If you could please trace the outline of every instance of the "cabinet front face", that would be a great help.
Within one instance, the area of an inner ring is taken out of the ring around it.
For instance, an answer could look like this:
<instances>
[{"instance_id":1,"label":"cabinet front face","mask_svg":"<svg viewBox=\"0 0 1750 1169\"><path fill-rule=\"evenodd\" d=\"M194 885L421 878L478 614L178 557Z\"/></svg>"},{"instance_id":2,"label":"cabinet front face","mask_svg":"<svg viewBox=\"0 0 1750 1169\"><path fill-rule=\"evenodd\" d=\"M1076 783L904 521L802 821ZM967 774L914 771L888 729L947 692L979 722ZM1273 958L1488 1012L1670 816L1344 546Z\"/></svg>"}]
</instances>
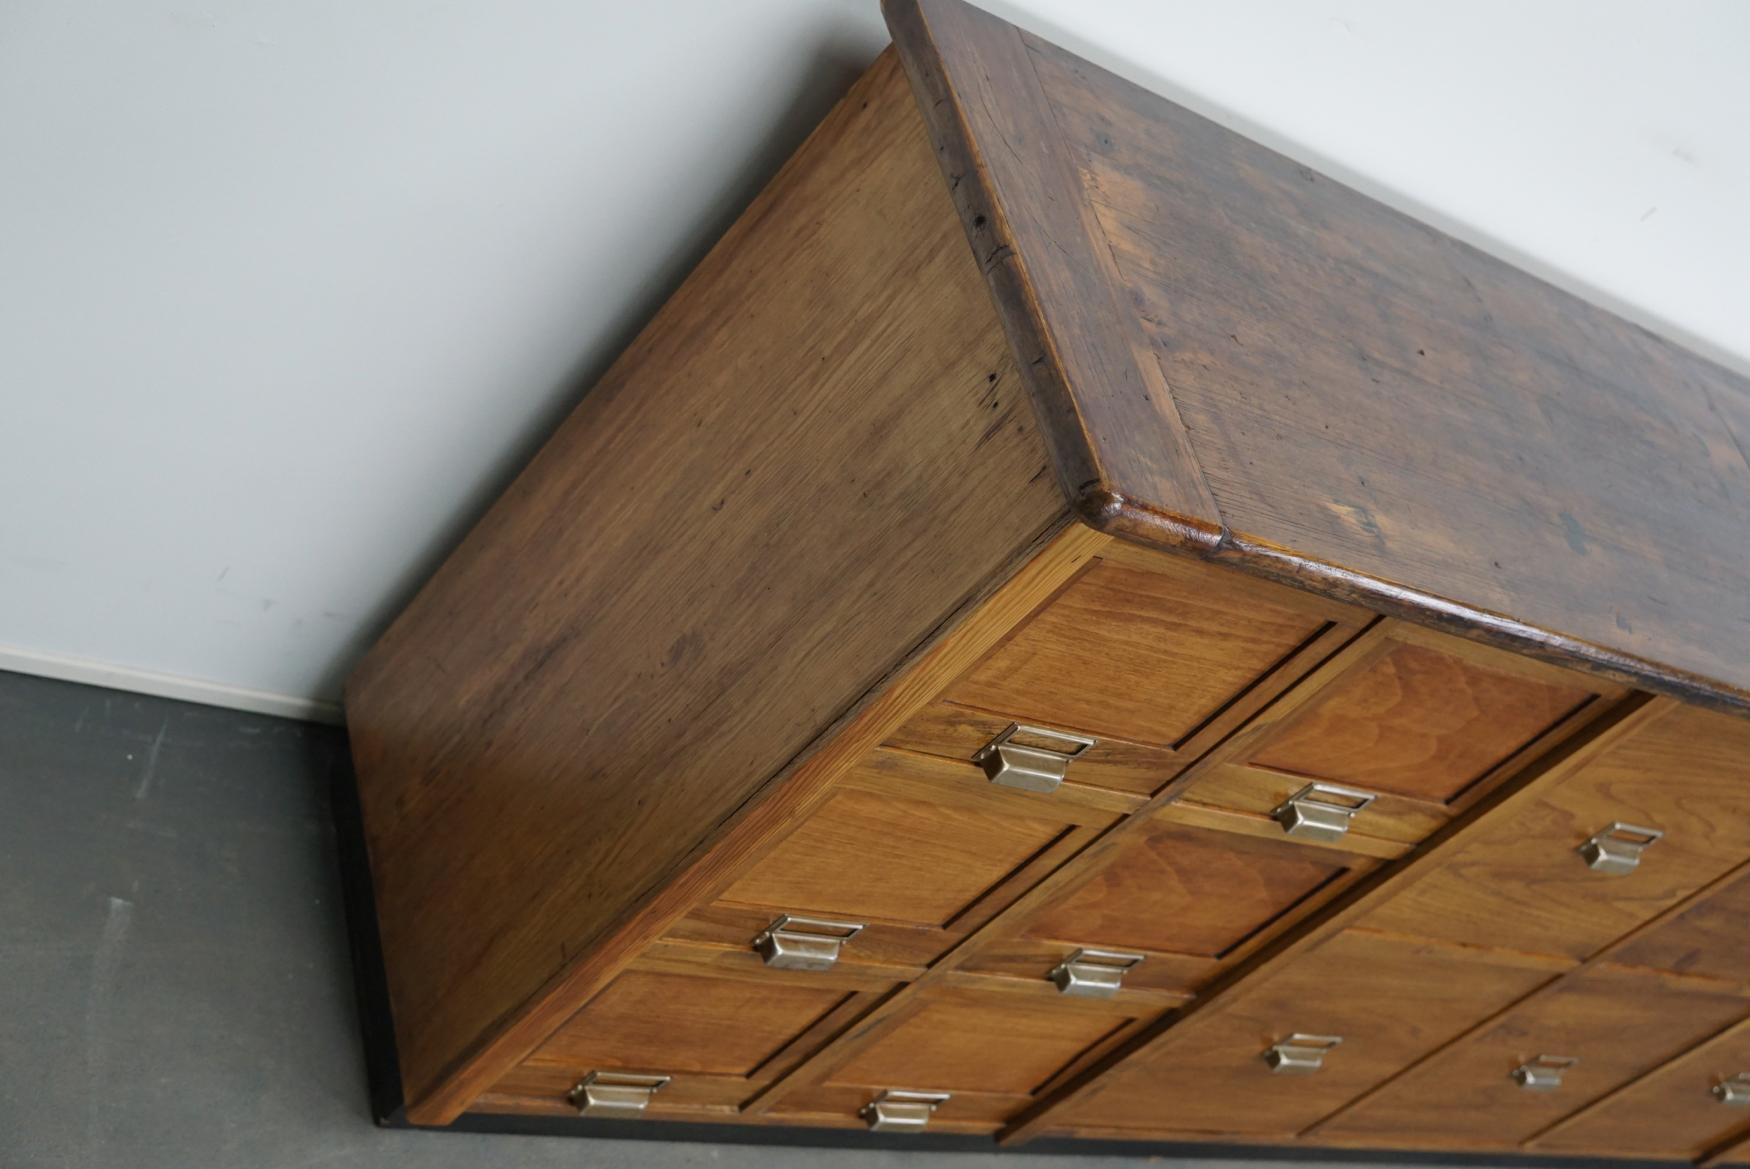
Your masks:
<instances>
[{"instance_id":1,"label":"cabinet front face","mask_svg":"<svg viewBox=\"0 0 1750 1169\"><path fill-rule=\"evenodd\" d=\"M1413 1147L1513 1147L1534 1137L1557 1122L1750 1014L1750 999L1716 984L1600 965L1567 977L1475 1034L1435 1056L1321 1129L1322 1136Z\"/></svg>"},{"instance_id":2,"label":"cabinet front face","mask_svg":"<svg viewBox=\"0 0 1750 1169\"><path fill-rule=\"evenodd\" d=\"M1368 916L1367 924L1378 929L1579 959L1589 956L1750 857L1750 783L1745 782L1745 751L1750 748L1750 722L1676 707L1580 766L1508 823L1484 827L1458 848L1453 861L1440 872L1418 882Z\"/></svg>"},{"instance_id":3,"label":"cabinet front face","mask_svg":"<svg viewBox=\"0 0 1750 1169\"><path fill-rule=\"evenodd\" d=\"M1553 976L1547 966L1481 955L1467 950L1344 932L1272 978L1187 1017L1151 1049L1110 1071L1088 1094L1053 1116L1053 1124L1071 1132L1144 1134L1188 1139L1216 1135L1286 1138L1301 1132L1480 1020Z\"/></svg>"}]
</instances>

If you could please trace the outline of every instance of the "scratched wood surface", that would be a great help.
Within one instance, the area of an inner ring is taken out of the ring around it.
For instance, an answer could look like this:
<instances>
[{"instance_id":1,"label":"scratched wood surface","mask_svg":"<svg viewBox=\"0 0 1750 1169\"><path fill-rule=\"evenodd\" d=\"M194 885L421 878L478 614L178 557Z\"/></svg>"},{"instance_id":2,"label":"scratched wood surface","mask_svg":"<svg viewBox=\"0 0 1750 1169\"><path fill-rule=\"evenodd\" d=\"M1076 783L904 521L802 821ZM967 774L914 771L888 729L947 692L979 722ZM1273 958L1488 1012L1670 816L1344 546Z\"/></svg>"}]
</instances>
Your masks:
<instances>
[{"instance_id":1,"label":"scratched wood surface","mask_svg":"<svg viewBox=\"0 0 1750 1169\"><path fill-rule=\"evenodd\" d=\"M1750 382L958 0L887 0L888 19L927 114L967 229L1011 329L1053 360L1025 367L1064 480L1084 514L1117 534L1200 553L1549 658L1581 661L1642 686L1741 709L1750 704Z\"/></svg>"},{"instance_id":2,"label":"scratched wood surface","mask_svg":"<svg viewBox=\"0 0 1750 1169\"><path fill-rule=\"evenodd\" d=\"M580 406L350 679L347 698L406 1090L415 1115L440 1122L459 1112L471 1061L504 1024L666 882L694 849L1067 514L985 287L966 249L908 88L890 53L868 72Z\"/></svg>"}]
</instances>

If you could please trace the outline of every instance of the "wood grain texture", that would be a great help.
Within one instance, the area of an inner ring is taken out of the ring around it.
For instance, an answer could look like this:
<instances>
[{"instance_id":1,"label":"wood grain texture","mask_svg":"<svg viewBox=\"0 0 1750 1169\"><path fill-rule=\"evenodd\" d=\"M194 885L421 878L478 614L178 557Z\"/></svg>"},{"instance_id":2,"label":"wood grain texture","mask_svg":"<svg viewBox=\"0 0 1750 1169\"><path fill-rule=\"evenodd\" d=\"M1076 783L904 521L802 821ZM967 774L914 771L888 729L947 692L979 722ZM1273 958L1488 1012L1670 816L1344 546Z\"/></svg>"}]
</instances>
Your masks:
<instances>
[{"instance_id":1,"label":"wood grain texture","mask_svg":"<svg viewBox=\"0 0 1750 1169\"><path fill-rule=\"evenodd\" d=\"M1491 946L1585 958L1750 857L1750 785L1745 782L1744 761L1750 748L1750 722L1707 711L1671 706L1644 728L1616 743L1526 806L1510 821L1494 822L1457 845L1443 868L1372 913L1366 922L1375 928ZM1632 873L1609 877L1590 870L1575 852L1586 839L1616 820L1664 831Z\"/></svg>"},{"instance_id":2,"label":"wood grain texture","mask_svg":"<svg viewBox=\"0 0 1750 1169\"><path fill-rule=\"evenodd\" d=\"M1441 803L1451 800L1515 752L1592 698L1592 691L1576 686L1559 686L1484 669L1459 658L1417 645L1402 645L1333 687L1314 708L1272 737L1250 761L1260 766Z\"/></svg>"},{"instance_id":3,"label":"wood grain texture","mask_svg":"<svg viewBox=\"0 0 1750 1169\"><path fill-rule=\"evenodd\" d=\"M617 928L728 820L1064 519L1065 508L979 272L967 257L912 99L890 54L874 66L662 310L374 649L349 683L348 706L410 1115L442 1122L467 1102L462 1082L484 1043Z\"/></svg>"},{"instance_id":4,"label":"wood grain texture","mask_svg":"<svg viewBox=\"0 0 1750 1169\"><path fill-rule=\"evenodd\" d=\"M1143 1060L1129 1062L1053 1117L1053 1123L1073 1129L1088 1126L1183 1138L1201 1133L1292 1136L1550 978L1549 970L1510 958L1358 933L1342 933L1295 961L1275 979L1251 993L1243 991L1172 1032ZM1317 1074L1296 1076L1272 1075L1263 1058L1266 1049L1296 1032L1343 1038Z\"/></svg>"},{"instance_id":5,"label":"wood grain texture","mask_svg":"<svg viewBox=\"0 0 1750 1169\"><path fill-rule=\"evenodd\" d=\"M1215 714L1325 628L1323 616L1295 603L1293 594L1281 589L1275 605L1260 595L1226 591L1206 566L1161 559L1151 572L1099 561L944 696L951 702L1006 715L1012 719L1163 747L1176 747Z\"/></svg>"},{"instance_id":6,"label":"wood grain texture","mask_svg":"<svg viewBox=\"0 0 1750 1169\"><path fill-rule=\"evenodd\" d=\"M1750 981L1750 882L1750 861L1736 874L1725 879L1702 899L1654 928L1642 932L1611 951L1611 960L1625 965L1648 967L1736 982Z\"/></svg>"},{"instance_id":7,"label":"wood grain texture","mask_svg":"<svg viewBox=\"0 0 1750 1169\"><path fill-rule=\"evenodd\" d=\"M1610 1091L1750 1014L1750 1001L1708 983L1608 967L1596 967L1562 979L1505 1014L1499 1022L1441 1052L1320 1128L1320 1136L1338 1140L1361 1138L1407 1148L1512 1148ZM1512 1069L1541 1054L1577 1059L1554 1092L1527 1091L1511 1079Z\"/></svg>"},{"instance_id":8,"label":"wood grain texture","mask_svg":"<svg viewBox=\"0 0 1750 1169\"><path fill-rule=\"evenodd\" d=\"M1535 1149L1554 1153L1696 1159L1750 1130L1750 1118L1742 1108L1724 1106L1712 1091L1721 1080L1750 1072L1750 1020L1738 1024L1551 1128L1532 1143Z\"/></svg>"},{"instance_id":9,"label":"wood grain texture","mask_svg":"<svg viewBox=\"0 0 1750 1169\"><path fill-rule=\"evenodd\" d=\"M1263 840L1190 828L1164 820L1131 837L1112 857L1072 890L1028 918L1024 931L1029 937L1104 948L1168 952L1219 958L1352 870L1353 863L1341 854L1306 848L1281 840Z\"/></svg>"},{"instance_id":10,"label":"wood grain texture","mask_svg":"<svg viewBox=\"0 0 1750 1169\"><path fill-rule=\"evenodd\" d=\"M964 221L1006 319L1034 327L1018 345L1058 464L1084 515L1125 537L1193 550L1253 571L1691 700L1750 710L1750 468L1742 439L1750 413L1750 382L956 0L887 0L888 21L923 104Z\"/></svg>"}]
</instances>

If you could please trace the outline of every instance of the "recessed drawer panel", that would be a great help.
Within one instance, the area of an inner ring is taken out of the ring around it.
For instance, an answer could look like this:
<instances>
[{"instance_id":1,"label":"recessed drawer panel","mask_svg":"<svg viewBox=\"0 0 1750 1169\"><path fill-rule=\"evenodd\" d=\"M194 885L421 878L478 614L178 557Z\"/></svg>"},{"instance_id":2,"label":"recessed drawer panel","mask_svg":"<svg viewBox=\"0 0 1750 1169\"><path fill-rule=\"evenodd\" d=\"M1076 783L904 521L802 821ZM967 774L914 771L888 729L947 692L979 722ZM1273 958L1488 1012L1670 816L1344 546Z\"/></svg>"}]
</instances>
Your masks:
<instances>
[{"instance_id":1,"label":"recessed drawer panel","mask_svg":"<svg viewBox=\"0 0 1750 1169\"><path fill-rule=\"evenodd\" d=\"M1129 1130L1156 1135L1288 1137L1313 1124L1483 1018L1553 977L1547 965L1502 959L1468 950L1344 932L1248 991L1187 1017L1146 1053L1109 1072L1087 1095L1054 1114L1053 1123L1076 1129Z\"/></svg>"},{"instance_id":2,"label":"recessed drawer panel","mask_svg":"<svg viewBox=\"0 0 1750 1169\"><path fill-rule=\"evenodd\" d=\"M690 1110L732 1109L744 1102L761 1085L819 1047L872 1002L876 993L839 983L830 974L805 976L783 971L758 971L743 975L676 964L637 964L625 971L567 1021L541 1047L492 1089L495 1095L564 1102L591 1073L634 1073L668 1079L651 1094L646 1109L597 1109L591 1114L631 1116Z\"/></svg>"},{"instance_id":3,"label":"recessed drawer panel","mask_svg":"<svg viewBox=\"0 0 1750 1169\"><path fill-rule=\"evenodd\" d=\"M1071 791L1025 792L992 785L973 764L883 748L873 752L837 782L821 804L792 831L751 862L708 911L691 916L670 938L751 951L755 934L782 914L837 921L865 927L841 951L846 963L884 962L913 966L926 964L1020 893L1137 802L1132 797Z\"/></svg>"},{"instance_id":4,"label":"recessed drawer panel","mask_svg":"<svg viewBox=\"0 0 1750 1169\"><path fill-rule=\"evenodd\" d=\"M1750 1127L1750 1025L1741 1023L1559 1125L1534 1142L1535 1150L1601 1156L1637 1156L1697 1159Z\"/></svg>"},{"instance_id":5,"label":"recessed drawer panel","mask_svg":"<svg viewBox=\"0 0 1750 1169\"><path fill-rule=\"evenodd\" d=\"M1411 844L1426 838L1465 806L1584 725L1623 693L1613 685L1400 623L1386 622L1371 630L1299 684L1233 740L1222 745L1182 796L1183 801L1275 819L1287 815L1291 801L1310 801L1336 809L1332 824L1346 833Z\"/></svg>"},{"instance_id":6,"label":"recessed drawer panel","mask_svg":"<svg viewBox=\"0 0 1750 1169\"><path fill-rule=\"evenodd\" d=\"M1450 862L1370 913L1365 924L1382 929L1484 945L1585 958L1750 857L1750 722L1668 704L1661 712L1597 753L1577 756L1541 798L1507 821L1481 829L1475 838L1459 844Z\"/></svg>"},{"instance_id":7,"label":"recessed drawer panel","mask_svg":"<svg viewBox=\"0 0 1750 1169\"><path fill-rule=\"evenodd\" d=\"M1629 1080L1652 1069L1750 1013L1750 1001L1699 980L1683 980L1657 973L1596 966L1571 975L1508 1012L1497 1022L1436 1055L1320 1129L1320 1136L1431 1148L1473 1146L1506 1148L1527 1140Z\"/></svg>"},{"instance_id":8,"label":"recessed drawer panel","mask_svg":"<svg viewBox=\"0 0 1750 1169\"><path fill-rule=\"evenodd\" d=\"M861 1025L847 1041L854 1047L843 1060L833 1053L834 1065L820 1080L791 1090L773 1105L769 1114L774 1119L852 1114L887 1090L926 1092L949 1097L928 1120L930 1129L959 1124L992 1127L1029 1107L1065 1076L1108 1051L1145 1018L1119 1002L1073 998L1052 1000L974 982L932 985L872 1027Z\"/></svg>"},{"instance_id":9,"label":"recessed drawer panel","mask_svg":"<svg viewBox=\"0 0 1750 1169\"><path fill-rule=\"evenodd\" d=\"M1145 794L1158 790L1182 765L1175 757L1237 723L1321 660L1366 623L1369 614L1193 561L1114 545L946 691L943 697L893 736L892 744L955 758L968 758L1013 723L1092 738L1066 773L1068 781Z\"/></svg>"},{"instance_id":10,"label":"recessed drawer panel","mask_svg":"<svg viewBox=\"0 0 1750 1169\"><path fill-rule=\"evenodd\" d=\"M1331 848L1310 848L1294 842L1234 834L1181 822L1170 806L1141 828L1110 844L1086 874L1068 882L1034 909L1002 924L1000 937L982 938L963 968L970 971L1013 975L1031 966L1042 975L1079 947L1135 952L1145 959L1124 977L1124 986L1147 989L1194 989L1270 936L1309 913L1378 865L1377 860Z\"/></svg>"}]
</instances>

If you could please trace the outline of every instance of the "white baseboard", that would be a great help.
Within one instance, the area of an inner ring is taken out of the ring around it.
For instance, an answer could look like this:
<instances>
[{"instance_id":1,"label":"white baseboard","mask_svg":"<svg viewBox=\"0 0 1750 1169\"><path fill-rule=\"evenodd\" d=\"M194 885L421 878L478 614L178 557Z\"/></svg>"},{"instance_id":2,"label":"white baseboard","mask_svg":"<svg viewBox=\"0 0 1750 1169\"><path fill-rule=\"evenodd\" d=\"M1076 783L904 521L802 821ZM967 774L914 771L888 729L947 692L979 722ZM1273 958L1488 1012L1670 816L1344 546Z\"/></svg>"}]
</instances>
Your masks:
<instances>
[{"instance_id":1,"label":"white baseboard","mask_svg":"<svg viewBox=\"0 0 1750 1169\"><path fill-rule=\"evenodd\" d=\"M0 646L0 669L10 671L232 709L308 721L338 724L344 722L340 703L255 690L205 680L175 676L72 657Z\"/></svg>"}]
</instances>

